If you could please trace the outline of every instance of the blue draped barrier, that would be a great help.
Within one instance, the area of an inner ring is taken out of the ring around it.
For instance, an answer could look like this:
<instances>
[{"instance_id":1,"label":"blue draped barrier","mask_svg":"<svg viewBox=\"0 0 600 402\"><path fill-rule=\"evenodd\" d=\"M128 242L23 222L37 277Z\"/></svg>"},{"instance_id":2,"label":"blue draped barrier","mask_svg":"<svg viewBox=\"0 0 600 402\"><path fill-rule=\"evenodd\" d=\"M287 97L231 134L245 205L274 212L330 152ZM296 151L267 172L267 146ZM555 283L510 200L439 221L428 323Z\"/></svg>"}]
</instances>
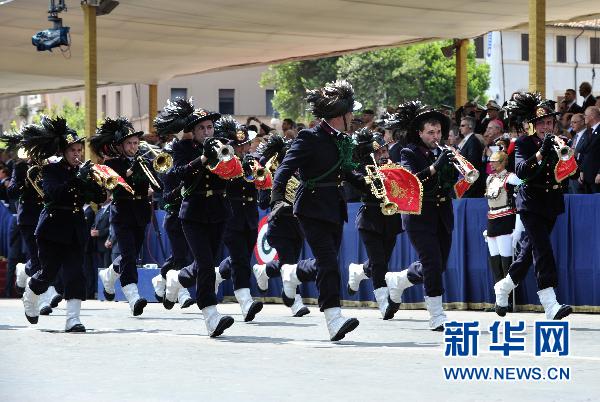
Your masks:
<instances>
[{"instance_id":1,"label":"blue draped barrier","mask_svg":"<svg viewBox=\"0 0 600 402\"><path fill-rule=\"evenodd\" d=\"M600 248L597 243L600 238L600 195L565 195L566 211L558 219L551 237L557 264L559 277L558 298L562 302L581 307L580 311L600 311ZM444 278L445 289L444 303L454 303L457 308L477 307L481 304L494 302L493 281L487 260L487 246L481 233L486 229L486 202L482 199L454 200L455 227L451 252ZM353 296L346 294L347 268L351 262L363 262L366 258L366 253L354 225L354 220L360 204L348 204L351 220L344 228L344 236L340 252L340 264L342 280L342 299L352 302L370 302L374 300L371 281L364 281L359 292ZM390 262L390 270L397 271L403 269L418 258L406 234L400 234ZM149 225L143 252L143 262L161 264L166 257L162 254L154 228ZM539 305L533 269L531 269L524 283L519 286L517 293L517 305ZM0 252L6 256L8 240L8 227L12 217L7 208L0 206ZM140 269L140 292L150 300L154 300L149 278L157 274L158 270ZM423 301L423 286L414 286L405 293L405 303L419 303ZM279 297L281 293L281 281L273 278L270 282L268 297ZM301 290L304 297L317 298L317 292L314 284L302 285ZM229 296L233 294L231 283L224 283L221 287L220 295ZM170 254L170 246L163 231L162 239L166 255ZM165 212L157 210L156 217L161 229ZM309 246L304 246L302 258L312 257ZM228 252L224 249L215 264ZM260 295L254 286L253 294Z\"/></svg>"}]
</instances>

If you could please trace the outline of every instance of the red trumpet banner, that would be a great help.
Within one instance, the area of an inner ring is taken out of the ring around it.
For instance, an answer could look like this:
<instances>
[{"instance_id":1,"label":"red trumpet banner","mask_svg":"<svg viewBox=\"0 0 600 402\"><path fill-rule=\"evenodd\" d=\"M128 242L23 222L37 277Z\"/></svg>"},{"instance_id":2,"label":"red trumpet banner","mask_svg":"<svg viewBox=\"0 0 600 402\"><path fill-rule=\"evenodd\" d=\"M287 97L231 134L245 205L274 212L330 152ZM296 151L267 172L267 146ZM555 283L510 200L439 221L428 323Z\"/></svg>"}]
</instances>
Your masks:
<instances>
[{"instance_id":1,"label":"red trumpet banner","mask_svg":"<svg viewBox=\"0 0 600 402\"><path fill-rule=\"evenodd\" d=\"M385 176L384 184L389 200L397 205L399 213L410 214L420 214L422 206L422 183L417 177L407 170L395 164L381 166L379 170Z\"/></svg>"},{"instance_id":2,"label":"red trumpet banner","mask_svg":"<svg viewBox=\"0 0 600 402\"><path fill-rule=\"evenodd\" d=\"M568 160L564 161L565 160L559 160L554 169L555 179L557 182L561 182L576 172L577 168L578 167L574 156L571 156Z\"/></svg>"},{"instance_id":3,"label":"red trumpet banner","mask_svg":"<svg viewBox=\"0 0 600 402\"><path fill-rule=\"evenodd\" d=\"M213 173L224 179L231 179L243 176L243 171L242 166L240 161L237 156L227 161L219 161L215 167L209 167L209 170Z\"/></svg>"},{"instance_id":4,"label":"red trumpet banner","mask_svg":"<svg viewBox=\"0 0 600 402\"><path fill-rule=\"evenodd\" d=\"M255 187L259 190L267 190L272 188L272 176L270 172L266 172L265 178L262 180L254 180Z\"/></svg>"},{"instance_id":5,"label":"red trumpet banner","mask_svg":"<svg viewBox=\"0 0 600 402\"><path fill-rule=\"evenodd\" d=\"M454 190L457 197L458 198L462 198L466 192L471 186L471 183L470 183L463 178L461 178L454 186Z\"/></svg>"},{"instance_id":6,"label":"red trumpet banner","mask_svg":"<svg viewBox=\"0 0 600 402\"><path fill-rule=\"evenodd\" d=\"M96 164L96 168L100 171L105 175L108 176L116 176L118 185L122 186L123 188L132 194L134 194L134 191L127 183L122 176L118 175L118 173L111 168L109 166L100 164Z\"/></svg>"}]
</instances>

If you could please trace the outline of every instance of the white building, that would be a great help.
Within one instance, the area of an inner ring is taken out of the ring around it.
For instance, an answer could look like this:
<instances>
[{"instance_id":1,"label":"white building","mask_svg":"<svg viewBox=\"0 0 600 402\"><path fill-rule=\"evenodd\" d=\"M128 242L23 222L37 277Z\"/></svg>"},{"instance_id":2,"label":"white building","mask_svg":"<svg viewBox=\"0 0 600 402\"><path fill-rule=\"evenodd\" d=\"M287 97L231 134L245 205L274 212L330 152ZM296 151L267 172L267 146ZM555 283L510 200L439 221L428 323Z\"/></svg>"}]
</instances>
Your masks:
<instances>
[{"instance_id":1,"label":"white building","mask_svg":"<svg viewBox=\"0 0 600 402\"><path fill-rule=\"evenodd\" d=\"M557 101L561 100L566 89L573 89L577 91L580 83L586 81L593 85L592 93L596 96L600 95L600 26L593 22L547 25L546 30L546 97ZM478 59L490 64L491 76L490 87L488 91L489 98L495 100L500 104L510 97L513 92L528 89L529 72L528 53L528 34L527 27L523 28L490 33L474 40ZM583 99L578 95L578 105L582 104Z\"/></svg>"}]
</instances>

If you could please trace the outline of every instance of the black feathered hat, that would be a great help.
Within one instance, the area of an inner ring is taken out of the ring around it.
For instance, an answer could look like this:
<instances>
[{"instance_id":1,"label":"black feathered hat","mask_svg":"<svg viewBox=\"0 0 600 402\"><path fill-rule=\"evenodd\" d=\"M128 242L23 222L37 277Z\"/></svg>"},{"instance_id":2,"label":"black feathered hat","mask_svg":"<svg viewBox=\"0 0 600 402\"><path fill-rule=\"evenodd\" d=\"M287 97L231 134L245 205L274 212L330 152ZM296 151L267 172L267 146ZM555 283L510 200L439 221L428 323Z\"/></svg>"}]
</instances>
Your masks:
<instances>
[{"instance_id":1,"label":"black feathered hat","mask_svg":"<svg viewBox=\"0 0 600 402\"><path fill-rule=\"evenodd\" d=\"M514 95L512 99L508 101L505 109L507 110L510 121L518 125L524 122L533 123L546 117L554 117L560 113L554 111L555 102L550 100L543 99L540 93L521 92Z\"/></svg>"},{"instance_id":2,"label":"black feathered hat","mask_svg":"<svg viewBox=\"0 0 600 402\"><path fill-rule=\"evenodd\" d=\"M17 150L20 147L23 137L21 133L15 130L8 131L4 131L0 136L0 141L5 145L2 148L10 152Z\"/></svg>"},{"instance_id":3,"label":"black feathered hat","mask_svg":"<svg viewBox=\"0 0 600 402\"><path fill-rule=\"evenodd\" d=\"M167 104L154 120L153 125L159 137L165 137L169 135L178 133L185 128L194 112L194 109L191 98L189 101L182 98L177 98L172 102L168 99Z\"/></svg>"},{"instance_id":4,"label":"black feathered hat","mask_svg":"<svg viewBox=\"0 0 600 402\"><path fill-rule=\"evenodd\" d=\"M356 131L353 135L353 140L356 144L353 150L353 161L358 163L367 164L371 163L370 154L375 151L375 145L380 146L376 143L374 143L374 133L370 128L365 127Z\"/></svg>"},{"instance_id":5,"label":"black feathered hat","mask_svg":"<svg viewBox=\"0 0 600 402\"><path fill-rule=\"evenodd\" d=\"M33 160L40 162L50 157L63 153L71 145L84 142L85 138L78 136L75 130L67 126L66 119L61 117L51 118L47 116L42 116L40 124L31 124L24 127L20 133L23 136L22 145Z\"/></svg>"},{"instance_id":6,"label":"black feathered hat","mask_svg":"<svg viewBox=\"0 0 600 402\"><path fill-rule=\"evenodd\" d=\"M406 138L408 143L422 143L418 134L421 124L429 120L434 120L440 122L442 134L442 139L447 139L450 125L450 119L443 113L424 104L420 100L404 102L398 107L396 112L388 117L385 121L384 128L392 130L399 129L406 132Z\"/></svg>"},{"instance_id":7,"label":"black feathered hat","mask_svg":"<svg viewBox=\"0 0 600 402\"><path fill-rule=\"evenodd\" d=\"M308 109L315 117L327 119L345 115L347 113L358 109L362 106L354 100L354 91L350 83L342 80L328 83L322 88L307 91L306 101L309 105Z\"/></svg>"},{"instance_id":8,"label":"black feathered hat","mask_svg":"<svg viewBox=\"0 0 600 402\"><path fill-rule=\"evenodd\" d=\"M193 131L194 127L199 123L206 120L210 120L214 122L221 118L221 114L217 112L210 111L200 108L193 111L187 118L187 122L183 129L184 132L189 132Z\"/></svg>"},{"instance_id":9,"label":"black feathered hat","mask_svg":"<svg viewBox=\"0 0 600 402\"><path fill-rule=\"evenodd\" d=\"M277 155L276 160L280 163L282 162L292 142L279 135L275 134L270 136L268 140L258 145L256 152L260 157L260 163L263 165L275 155Z\"/></svg>"},{"instance_id":10,"label":"black feathered hat","mask_svg":"<svg viewBox=\"0 0 600 402\"><path fill-rule=\"evenodd\" d=\"M90 142L92 149L98 156L105 157L114 157L119 155L119 150L115 147L120 144L126 139L134 136L141 137L144 132L136 132L133 127L132 123L125 117L120 117L116 119L107 118L97 130L95 135L91 137Z\"/></svg>"},{"instance_id":11,"label":"black feathered hat","mask_svg":"<svg viewBox=\"0 0 600 402\"><path fill-rule=\"evenodd\" d=\"M249 133L247 127L244 125L240 125L233 117L228 115L229 116L224 116L215 122L215 137L226 139L228 144L234 146L239 146L250 142L253 138Z\"/></svg>"}]
</instances>

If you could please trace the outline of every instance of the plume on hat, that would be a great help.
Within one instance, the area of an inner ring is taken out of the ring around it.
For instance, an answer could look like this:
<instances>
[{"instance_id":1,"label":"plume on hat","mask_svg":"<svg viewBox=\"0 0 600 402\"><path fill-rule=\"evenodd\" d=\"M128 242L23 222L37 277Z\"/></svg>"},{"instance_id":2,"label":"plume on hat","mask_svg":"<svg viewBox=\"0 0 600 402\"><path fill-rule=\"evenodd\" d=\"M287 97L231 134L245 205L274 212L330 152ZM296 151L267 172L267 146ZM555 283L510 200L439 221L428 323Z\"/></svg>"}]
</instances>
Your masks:
<instances>
[{"instance_id":1,"label":"plume on hat","mask_svg":"<svg viewBox=\"0 0 600 402\"><path fill-rule=\"evenodd\" d=\"M101 157L115 157L119 155L116 145L118 140L118 135L133 131L133 127L130 121L124 117L120 117L116 119L107 118L97 130L95 135L90 138L90 146L95 154Z\"/></svg>"},{"instance_id":2,"label":"plume on hat","mask_svg":"<svg viewBox=\"0 0 600 402\"><path fill-rule=\"evenodd\" d=\"M40 162L52 156L59 154L66 144L66 137L70 135L77 137L76 132L67 126L66 119L59 117L51 118L46 115L42 116L40 124L31 124L26 126L21 130L22 140L22 145L26 150L29 156L35 161Z\"/></svg>"},{"instance_id":3,"label":"plume on hat","mask_svg":"<svg viewBox=\"0 0 600 402\"><path fill-rule=\"evenodd\" d=\"M241 129L240 125L231 115L221 116L221 118L215 122L214 127L215 137L218 137L226 139L230 139L235 138L237 131Z\"/></svg>"},{"instance_id":4,"label":"plume on hat","mask_svg":"<svg viewBox=\"0 0 600 402\"><path fill-rule=\"evenodd\" d=\"M176 98L174 101L167 100L167 104L154 120L153 125L159 137L165 137L169 135L178 133L186 127L190 115L194 114L194 109L191 98L188 100L181 98Z\"/></svg>"},{"instance_id":5,"label":"plume on hat","mask_svg":"<svg viewBox=\"0 0 600 402\"><path fill-rule=\"evenodd\" d=\"M412 100L399 105L395 113L389 114L384 120L384 129L395 130L409 131L412 127L415 120L419 113L425 109L425 105L419 100Z\"/></svg>"},{"instance_id":6,"label":"plume on hat","mask_svg":"<svg viewBox=\"0 0 600 402\"><path fill-rule=\"evenodd\" d=\"M306 102L308 103L308 109L316 118L331 118L344 115L354 109L354 91L352 85L346 81L342 80L326 84L324 87L312 90L307 90Z\"/></svg>"},{"instance_id":7,"label":"plume on hat","mask_svg":"<svg viewBox=\"0 0 600 402\"><path fill-rule=\"evenodd\" d=\"M12 129L9 131L4 131L0 136L0 142L3 142L7 151L13 151L19 148L23 138L22 134L16 130Z\"/></svg>"},{"instance_id":8,"label":"plume on hat","mask_svg":"<svg viewBox=\"0 0 600 402\"><path fill-rule=\"evenodd\" d=\"M290 141L285 140L282 136L278 135L272 135L267 141L260 144L257 148L256 153L261 156L261 159L268 160L272 158L277 153L277 159L280 163L282 161L290 145Z\"/></svg>"}]
</instances>

